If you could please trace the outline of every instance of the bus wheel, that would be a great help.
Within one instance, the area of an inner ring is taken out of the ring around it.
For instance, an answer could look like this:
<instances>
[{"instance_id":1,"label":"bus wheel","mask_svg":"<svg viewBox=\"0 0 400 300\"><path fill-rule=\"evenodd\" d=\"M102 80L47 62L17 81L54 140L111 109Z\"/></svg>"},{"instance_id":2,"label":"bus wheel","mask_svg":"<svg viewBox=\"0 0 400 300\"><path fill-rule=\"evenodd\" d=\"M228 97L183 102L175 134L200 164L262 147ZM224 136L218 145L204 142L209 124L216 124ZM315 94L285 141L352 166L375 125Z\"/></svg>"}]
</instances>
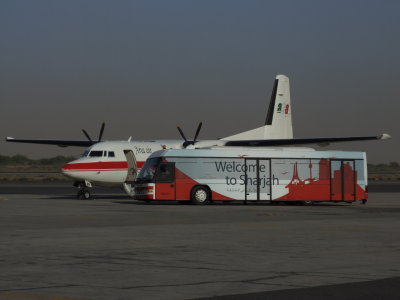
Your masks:
<instances>
[{"instance_id":1,"label":"bus wheel","mask_svg":"<svg viewBox=\"0 0 400 300\"><path fill-rule=\"evenodd\" d=\"M314 201L302 201L301 204L307 206L313 205L314 203Z\"/></svg>"},{"instance_id":2,"label":"bus wheel","mask_svg":"<svg viewBox=\"0 0 400 300\"><path fill-rule=\"evenodd\" d=\"M210 200L210 196L209 191L206 187L202 186L198 186L194 188L191 193L191 199L192 203L199 205L203 205L208 203Z\"/></svg>"}]
</instances>

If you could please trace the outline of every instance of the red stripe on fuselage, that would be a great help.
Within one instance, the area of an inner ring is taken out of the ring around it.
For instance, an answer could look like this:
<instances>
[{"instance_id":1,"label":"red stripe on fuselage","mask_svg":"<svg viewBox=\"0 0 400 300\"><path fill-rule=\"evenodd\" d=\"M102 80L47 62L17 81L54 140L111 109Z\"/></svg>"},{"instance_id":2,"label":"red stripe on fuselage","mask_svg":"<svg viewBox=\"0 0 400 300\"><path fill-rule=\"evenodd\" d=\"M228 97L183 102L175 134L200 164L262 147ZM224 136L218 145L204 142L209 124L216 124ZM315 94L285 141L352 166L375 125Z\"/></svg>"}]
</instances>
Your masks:
<instances>
[{"instance_id":1,"label":"red stripe on fuselage","mask_svg":"<svg viewBox=\"0 0 400 300\"><path fill-rule=\"evenodd\" d=\"M97 170L106 171L110 171L127 170L128 168L128 163L125 161L116 161L112 162L101 162L79 163L73 163L67 164L61 169L65 172L82 171L99 171ZM139 162L138 160L137 165L139 169L143 167L144 163L143 161Z\"/></svg>"},{"instance_id":2,"label":"red stripe on fuselage","mask_svg":"<svg viewBox=\"0 0 400 300\"><path fill-rule=\"evenodd\" d=\"M115 161L113 162L102 162L80 163L72 163L68 164L63 167L63 171L82 171L103 170L126 170L128 167L128 163L125 161Z\"/></svg>"}]
</instances>

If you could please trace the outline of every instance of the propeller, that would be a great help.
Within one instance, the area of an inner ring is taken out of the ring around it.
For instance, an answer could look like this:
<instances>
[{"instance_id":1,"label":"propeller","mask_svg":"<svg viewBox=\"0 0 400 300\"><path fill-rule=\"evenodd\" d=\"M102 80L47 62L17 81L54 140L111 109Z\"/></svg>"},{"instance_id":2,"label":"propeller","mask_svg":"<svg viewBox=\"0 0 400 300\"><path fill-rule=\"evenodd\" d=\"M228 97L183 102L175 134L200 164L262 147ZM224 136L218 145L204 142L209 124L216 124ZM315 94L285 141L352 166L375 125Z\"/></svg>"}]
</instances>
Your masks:
<instances>
[{"instance_id":1,"label":"propeller","mask_svg":"<svg viewBox=\"0 0 400 300\"><path fill-rule=\"evenodd\" d=\"M86 131L87 130L82 129L82 131L90 142L92 142L92 140L89 135Z\"/></svg>"},{"instance_id":2,"label":"propeller","mask_svg":"<svg viewBox=\"0 0 400 300\"><path fill-rule=\"evenodd\" d=\"M177 126L177 128L180 134L184 140L183 147L186 148L190 145L194 145L197 141L198 136L200 132L202 126L202 122L200 122L198 126L193 140L192 141L188 140L187 139L183 132L179 126Z\"/></svg>"},{"instance_id":3,"label":"propeller","mask_svg":"<svg viewBox=\"0 0 400 300\"><path fill-rule=\"evenodd\" d=\"M101 126L98 138L98 140L93 143L101 142L102 137L104 130L105 126L105 122L103 122ZM85 129L82 129L82 131L86 137L90 142L94 142L93 141Z\"/></svg>"},{"instance_id":4,"label":"propeller","mask_svg":"<svg viewBox=\"0 0 400 300\"><path fill-rule=\"evenodd\" d=\"M99 143L101 141L105 126L105 122L103 122L101 126L101 127L98 139Z\"/></svg>"}]
</instances>

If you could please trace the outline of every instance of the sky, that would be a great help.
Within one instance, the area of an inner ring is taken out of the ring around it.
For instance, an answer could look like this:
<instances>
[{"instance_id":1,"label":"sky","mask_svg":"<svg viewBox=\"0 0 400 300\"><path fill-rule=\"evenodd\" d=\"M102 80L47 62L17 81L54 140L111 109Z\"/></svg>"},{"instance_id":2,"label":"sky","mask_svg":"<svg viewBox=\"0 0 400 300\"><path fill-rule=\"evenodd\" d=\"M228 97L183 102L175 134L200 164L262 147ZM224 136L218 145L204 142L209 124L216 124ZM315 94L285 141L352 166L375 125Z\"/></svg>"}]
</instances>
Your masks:
<instances>
[{"instance_id":1,"label":"sky","mask_svg":"<svg viewBox=\"0 0 400 300\"><path fill-rule=\"evenodd\" d=\"M5 143L5 136L19 138L86 139L80 129L85 128L95 139L102 122L106 122L104 140L144 139L180 139L176 126L180 125L187 136L193 136L198 123L203 122L200 139L221 138L263 125L275 75L284 74L290 77L294 134L298 138L392 134L391 141L375 141L340 144L319 149L366 151L370 163L399 162L400 62L400 0L360 1L288 1L224 0L180 1L119 1L81 0L57 1L1 0L0 6L0 155L22 154L34 158L51 157L57 155L80 155L82 148Z\"/></svg>"}]
</instances>

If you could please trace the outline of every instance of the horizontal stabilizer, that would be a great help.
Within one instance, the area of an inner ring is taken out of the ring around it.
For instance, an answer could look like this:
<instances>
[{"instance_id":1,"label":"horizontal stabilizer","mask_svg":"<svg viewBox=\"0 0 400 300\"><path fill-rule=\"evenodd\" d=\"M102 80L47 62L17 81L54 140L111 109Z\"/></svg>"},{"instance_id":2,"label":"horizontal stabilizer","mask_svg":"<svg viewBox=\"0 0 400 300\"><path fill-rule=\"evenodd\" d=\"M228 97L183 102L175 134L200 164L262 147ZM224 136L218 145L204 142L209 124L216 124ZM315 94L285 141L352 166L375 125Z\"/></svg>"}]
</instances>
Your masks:
<instances>
[{"instance_id":1,"label":"horizontal stabilizer","mask_svg":"<svg viewBox=\"0 0 400 300\"><path fill-rule=\"evenodd\" d=\"M54 140L34 139L16 139L11 137L7 137L6 140L8 142L24 143L39 144L52 145L56 145L61 147L74 146L83 147L87 147L91 146L96 143L98 142L96 141L82 140Z\"/></svg>"},{"instance_id":2,"label":"horizontal stabilizer","mask_svg":"<svg viewBox=\"0 0 400 300\"><path fill-rule=\"evenodd\" d=\"M384 133L378 138L384 140L393 138L388 134Z\"/></svg>"},{"instance_id":3,"label":"horizontal stabilizer","mask_svg":"<svg viewBox=\"0 0 400 300\"><path fill-rule=\"evenodd\" d=\"M244 146L257 147L280 146L298 145L307 144L317 144L321 146L325 146L331 143L342 142L360 141L371 140L380 140L389 139L392 137L387 134L383 134L379 136L369 136L347 137L325 138L311 138L289 139L281 139L259 140L249 140L227 141L223 146Z\"/></svg>"}]
</instances>

